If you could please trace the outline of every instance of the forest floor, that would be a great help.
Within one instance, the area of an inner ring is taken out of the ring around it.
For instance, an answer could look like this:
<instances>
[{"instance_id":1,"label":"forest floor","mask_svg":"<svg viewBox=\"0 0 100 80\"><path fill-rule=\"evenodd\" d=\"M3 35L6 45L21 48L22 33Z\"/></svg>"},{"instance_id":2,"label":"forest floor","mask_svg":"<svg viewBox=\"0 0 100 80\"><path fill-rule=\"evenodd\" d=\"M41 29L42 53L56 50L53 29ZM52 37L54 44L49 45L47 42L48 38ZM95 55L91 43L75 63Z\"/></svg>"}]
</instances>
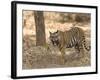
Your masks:
<instances>
[{"instance_id":1,"label":"forest floor","mask_svg":"<svg viewBox=\"0 0 100 80\"><path fill-rule=\"evenodd\" d=\"M23 58L22 63L23 64L22 67L24 69L30 69L45 68L56 68L61 67L59 68L64 67L77 67L90 66L91 64L91 57L90 53L92 52L85 51L84 54L78 54L75 50L74 48L66 48L65 53L66 51L65 58L65 64L62 64L61 57L61 53L58 49L58 48L53 46L52 44L47 44L49 45L49 49L45 48L47 47L39 46L35 46L35 44L36 40L34 39L35 35L33 38L33 35L25 35L23 38L23 51L22 60ZM90 29L89 31L85 26L86 30L85 29L86 37L86 41L89 42L90 42L90 38L89 36L91 35L87 35L90 33ZM88 42L87 46L89 44Z\"/></svg>"}]
</instances>

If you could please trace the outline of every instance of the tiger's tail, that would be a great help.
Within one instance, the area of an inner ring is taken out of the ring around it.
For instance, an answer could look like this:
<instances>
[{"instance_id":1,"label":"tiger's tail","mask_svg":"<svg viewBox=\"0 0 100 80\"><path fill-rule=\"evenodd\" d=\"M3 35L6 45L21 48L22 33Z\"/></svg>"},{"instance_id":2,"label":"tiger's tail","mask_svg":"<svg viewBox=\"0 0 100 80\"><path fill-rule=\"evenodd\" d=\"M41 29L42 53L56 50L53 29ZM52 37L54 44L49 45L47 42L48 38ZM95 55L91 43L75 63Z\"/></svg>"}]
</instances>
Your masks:
<instances>
[{"instance_id":1,"label":"tiger's tail","mask_svg":"<svg viewBox=\"0 0 100 80\"><path fill-rule=\"evenodd\" d=\"M84 42L84 48L88 51L90 51L91 47L92 46L88 46L87 48L85 37L84 37L83 41L84 39L83 44Z\"/></svg>"}]
</instances>

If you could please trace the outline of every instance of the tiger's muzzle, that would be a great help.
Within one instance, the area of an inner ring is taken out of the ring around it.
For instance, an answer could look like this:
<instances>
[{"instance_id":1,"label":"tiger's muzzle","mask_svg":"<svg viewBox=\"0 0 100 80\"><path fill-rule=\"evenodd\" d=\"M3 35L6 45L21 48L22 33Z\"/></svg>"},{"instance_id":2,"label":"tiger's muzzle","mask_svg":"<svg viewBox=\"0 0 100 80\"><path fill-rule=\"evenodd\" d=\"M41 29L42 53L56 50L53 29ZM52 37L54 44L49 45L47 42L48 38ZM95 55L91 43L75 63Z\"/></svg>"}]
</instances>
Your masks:
<instances>
[{"instance_id":1,"label":"tiger's muzzle","mask_svg":"<svg viewBox=\"0 0 100 80\"><path fill-rule=\"evenodd\" d=\"M54 46L58 46L59 44L59 40L55 40L53 41L52 39L52 43Z\"/></svg>"}]
</instances>

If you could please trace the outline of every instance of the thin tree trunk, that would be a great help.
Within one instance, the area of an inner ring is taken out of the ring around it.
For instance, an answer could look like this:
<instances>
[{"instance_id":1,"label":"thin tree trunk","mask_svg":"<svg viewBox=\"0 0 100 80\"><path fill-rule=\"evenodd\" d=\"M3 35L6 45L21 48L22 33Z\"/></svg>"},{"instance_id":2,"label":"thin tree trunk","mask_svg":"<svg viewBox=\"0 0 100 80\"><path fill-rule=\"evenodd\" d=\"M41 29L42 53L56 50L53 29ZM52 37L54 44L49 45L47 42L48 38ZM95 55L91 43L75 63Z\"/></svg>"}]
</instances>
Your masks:
<instances>
[{"instance_id":1,"label":"thin tree trunk","mask_svg":"<svg viewBox=\"0 0 100 80\"><path fill-rule=\"evenodd\" d=\"M34 14L35 19L36 33L36 44L37 46L41 46L45 45L46 41L45 34L45 25L44 20L43 11L35 11Z\"/></svg>"}]
</instances>

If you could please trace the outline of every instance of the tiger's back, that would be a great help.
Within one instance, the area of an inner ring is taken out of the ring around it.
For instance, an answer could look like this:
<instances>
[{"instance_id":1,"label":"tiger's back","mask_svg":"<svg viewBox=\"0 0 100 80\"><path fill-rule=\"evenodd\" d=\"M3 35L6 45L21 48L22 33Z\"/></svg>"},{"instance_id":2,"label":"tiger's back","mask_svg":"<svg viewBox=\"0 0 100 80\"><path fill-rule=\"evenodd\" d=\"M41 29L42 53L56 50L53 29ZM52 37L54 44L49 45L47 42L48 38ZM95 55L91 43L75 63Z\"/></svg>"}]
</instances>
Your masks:
<instances>
[{"instance_id":1,"label":"tiger's back","mask_svg":"<svg viewBox=\"0 0 100 80\"><path fill-rule=\"evenodd\" d=\"M75 27L72 28L68 31L63 32L63 40L61 40L65 42L64 43L63 47L64 45L68 48L73 47L75 47L77 44L77 46L81 46L83 44L83 40L85 36L84 37L84 32L81 28ZM65 45L65 44L66 44L67 45Z\"/></svg>"}]
</instances>

